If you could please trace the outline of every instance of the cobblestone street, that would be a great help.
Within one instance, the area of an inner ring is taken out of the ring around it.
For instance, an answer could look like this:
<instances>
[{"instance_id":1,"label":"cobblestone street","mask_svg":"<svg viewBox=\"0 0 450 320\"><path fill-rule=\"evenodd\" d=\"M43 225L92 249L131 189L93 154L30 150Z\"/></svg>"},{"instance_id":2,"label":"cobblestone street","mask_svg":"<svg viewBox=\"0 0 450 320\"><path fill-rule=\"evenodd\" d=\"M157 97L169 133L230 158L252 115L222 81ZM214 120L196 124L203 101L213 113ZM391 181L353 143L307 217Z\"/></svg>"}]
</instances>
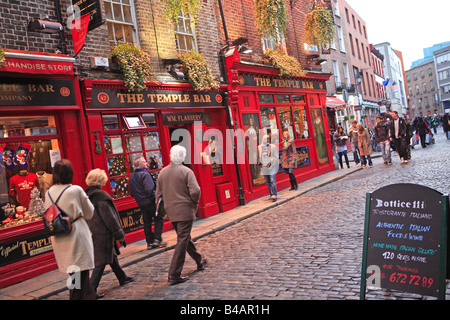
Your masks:
<instances>
[{"instance_id":1,"label":"cobblestone street","mask_svg":"<svg viewBox=\"0 0 450 320\"><path fill-rule=\"evenodd\" d=\"M183 273L190 277L190 281L171 286L167 281L167 273L173 250L166 251L125 268L127 274L134 277L135 281L120 288L113 273L104 274L98 291L105 294L104 300L149 300L172 299L179 300L242 299L273 300L277 299L328 300L359 300L364 228L365 202L366 193L393 183L411 183L424 185L446 194L450 191L450 142L439 127L436 143L424 149L417 145L412 152L412 158L408 164L401 165L397 154L393 154L393 166L384 167L381 157L374 159L374 167L360 170L344 178L311 191L283 204L247 219L237 224L202 238L195 242L198 250L210 260L205 271L195 273L196 265L188 255ZM419 300L423 297L398 293L370 293L367 299L400 299L405 297ZM68 291L47 298L49 300L68 300Z\"/></svg>"}]
</instances>

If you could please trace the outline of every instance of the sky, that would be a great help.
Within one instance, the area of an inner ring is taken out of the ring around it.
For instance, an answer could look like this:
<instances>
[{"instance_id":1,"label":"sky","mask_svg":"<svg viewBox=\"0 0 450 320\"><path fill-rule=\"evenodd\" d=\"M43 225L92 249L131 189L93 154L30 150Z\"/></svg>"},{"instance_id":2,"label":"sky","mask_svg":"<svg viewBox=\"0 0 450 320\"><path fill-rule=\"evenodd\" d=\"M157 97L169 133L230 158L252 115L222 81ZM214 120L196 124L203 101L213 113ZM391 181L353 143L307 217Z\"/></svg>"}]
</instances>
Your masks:
<instances>
[{"instance_id":1,"label":"sky","mask_svg":"<svg viewBox=\"0 0 450 320\"><path fill-rule=\"evenodd\" d=\"M403 56L405 71L411 69L411 62L424 58L423 48L429 47L442 42L450 41L450 0L430 0L426 1L418 0L345 0L357 13L366 24L369 43L376 44L388 41L393 49L401 51ZM344 8L340 8L342 13Z\"/></svg>"}]
</instances>

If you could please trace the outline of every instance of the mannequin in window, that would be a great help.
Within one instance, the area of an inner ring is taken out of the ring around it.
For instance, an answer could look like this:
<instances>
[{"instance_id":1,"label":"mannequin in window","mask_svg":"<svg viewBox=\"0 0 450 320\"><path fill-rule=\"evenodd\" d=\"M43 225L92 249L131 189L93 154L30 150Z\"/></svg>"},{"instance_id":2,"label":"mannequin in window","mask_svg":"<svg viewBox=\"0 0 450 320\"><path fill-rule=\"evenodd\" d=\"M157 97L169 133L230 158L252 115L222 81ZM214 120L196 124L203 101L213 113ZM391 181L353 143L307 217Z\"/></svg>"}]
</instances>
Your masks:
<instances>
[{"instance_id":1,"label":"mannequin in window","mask_svg":"<svg viewBox=\"0 0 450 320\"><path fill-rule=\"evenodd\" d=\"M40 197L44 200L45 200L45 194L47 190L51 187L52 183L52 174L49 174L44 171L45 170L41 170L36 172L39 182L40 193Z\"/></svg>"},{"instance_id":2,"label":"mannequin in window","mask_svg":"<svg viewBox=\"0 0 450 320\"><path fill-rule=\"evenodd\" d=\"M14 175L10 180L9 192L10 198L11 203L22 206L27 210L31 199L30 194L32 189L36 186L40 191L39 181L37 175L33 173L28 172L28 170L20 170L18 174Z\"/></svg>"}]
</instances>

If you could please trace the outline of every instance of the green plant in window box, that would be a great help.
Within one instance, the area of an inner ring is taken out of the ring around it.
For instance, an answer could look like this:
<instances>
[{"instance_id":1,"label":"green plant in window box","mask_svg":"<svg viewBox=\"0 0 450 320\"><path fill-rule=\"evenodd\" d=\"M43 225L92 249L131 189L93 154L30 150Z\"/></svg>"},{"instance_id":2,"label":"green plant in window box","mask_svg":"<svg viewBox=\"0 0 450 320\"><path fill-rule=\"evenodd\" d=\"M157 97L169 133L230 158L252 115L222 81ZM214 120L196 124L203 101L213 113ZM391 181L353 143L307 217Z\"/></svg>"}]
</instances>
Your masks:
<instances>
[{"instance_id":1,"label":"green plant in window box","mask_svg":"<svg viewBox=\"0 0 450 320\"><path fill-rule=\"evenodd\" d=\"M306 42L310 44L314 44L318 46L320 51L325 45L333 43L335 32L333 17L332 13L327 8L323 1L319 0L311 0L312 4L312 8L310 12L306 15L305 22Z\"/></svg>"},{"instance_id":2,"label":"green plant in window box","mask_svg":"<svg viewBox=\"0 0 450 320\"><path fill-rule=\"evenodd\" d=\"M144 51L133 43L119 43L114 46L111 53L111 57L113 61L117 60L117 63L124 76L125 85L127 86L129 91L143 91L146 87L146 82L152 79L151 63L150 56Z\"/></svg>"},{"instance_id":3,"label":"green plant in window box","mask_svg":"<svg viewBox=\"0 0 450 320\"><path fill-rule=\"evenodd\" d=\"M264 61L269 63L274 66L280 68L280 76L295 77L300 77L305 76L306 72L303 69L301 65L295 57L288 55L286 51L281 48L275 49L269 49L265 51L264 56Z\"/></svg>"},{"instance_id":4,"label":"green plant in window box","mask_svg":"<svg viewBox=\"0 0 450 320\"><path fill-rule=\"evenodd\" d=\"M6 63L6 57L4 49L0 46L0 67L3 67Z\"/></svg>"},{"instance_id":5,"label":"green plant in window box","mask_svg":"<svg viewBox=\"0 0 450 320\"><path fill-rule=\"evenodd\" d=\"M217 83L213 77L211 71L204 58L201 54L193 51L189 51L178 55L178 59L180 59L182 66L184 74L189 82L195 90L199 91L203 91L215 89L218 89L219 87Z\"/></svg>"}]
</instances>

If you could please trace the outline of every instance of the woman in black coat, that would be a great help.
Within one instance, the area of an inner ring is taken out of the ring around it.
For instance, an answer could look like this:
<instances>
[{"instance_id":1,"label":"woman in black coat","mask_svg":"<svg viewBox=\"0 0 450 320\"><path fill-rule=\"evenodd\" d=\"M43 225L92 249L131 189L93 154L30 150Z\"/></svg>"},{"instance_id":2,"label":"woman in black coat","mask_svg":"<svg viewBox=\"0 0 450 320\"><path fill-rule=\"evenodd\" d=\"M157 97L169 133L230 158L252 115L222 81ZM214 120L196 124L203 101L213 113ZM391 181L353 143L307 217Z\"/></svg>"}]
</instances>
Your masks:
<instances>
[{"instance_id":1,"label":"woman in black coat","mask_svg":"<svg viewBox=\"0 0 450 320\"><path fill-rule=\"evenodd\" d=\"M425 137L426 139L426 134L430 132L430 131L427 124L422 117L419 117L417 124L416 133L419 135L421 144L423 148L426 148Z\"/></svg>"},{"instance_id":2,"label":"woman in black coat","mask_svg":"<svg viewBox=\"0 0 450 320\"><path fill-rule=\"evenodd\" d=\"M120 223L118 212L110 195L101 189L105 184L108 179L104 170L98 169L91 170L86 179L87 187L85 191L95 208L93 219L87 221L92 234L94 249L94 257L95 267L91 276L91 282L96 292L106 265L109 264L118 279L121 286L129 282L133 281L133 278L127 276L120 266L118 262L117 254L120 254L118 248L116 241L124 242L124 232ZM105 295L97 293L97 298L101 298Z\"/></svg>"}]
</instances>

